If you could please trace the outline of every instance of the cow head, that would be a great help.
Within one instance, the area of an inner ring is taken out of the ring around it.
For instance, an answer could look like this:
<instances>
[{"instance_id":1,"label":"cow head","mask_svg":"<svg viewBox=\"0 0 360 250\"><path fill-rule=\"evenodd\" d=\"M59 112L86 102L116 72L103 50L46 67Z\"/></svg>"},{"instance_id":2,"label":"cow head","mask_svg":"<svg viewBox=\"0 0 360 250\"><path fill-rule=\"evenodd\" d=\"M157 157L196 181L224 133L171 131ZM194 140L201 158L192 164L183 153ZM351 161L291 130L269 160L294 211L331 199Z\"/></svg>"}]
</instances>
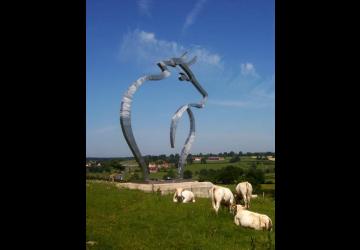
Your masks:
<instances>
[{"instance_id":1,"label":"cow head","mask_svg":"<svg viewBox=\"0 0 360 250\"><path fill-rule=\"evenodd\" d=\"M182 202L183 200L182 191L183 193L183 188L176 188L175 194L175 198L176 198L178 202Z\"/></svg>"},{"instance_id":2,"label":"cow head","mask_svg":"<svg viewBox=\"0 0 360 250\"><path fill-rule=\"evenodd\" d=\"M236 204L232 204L230 207L230 212L235 215L237 212L237 205Z\"/></svg>"}]
</instances>

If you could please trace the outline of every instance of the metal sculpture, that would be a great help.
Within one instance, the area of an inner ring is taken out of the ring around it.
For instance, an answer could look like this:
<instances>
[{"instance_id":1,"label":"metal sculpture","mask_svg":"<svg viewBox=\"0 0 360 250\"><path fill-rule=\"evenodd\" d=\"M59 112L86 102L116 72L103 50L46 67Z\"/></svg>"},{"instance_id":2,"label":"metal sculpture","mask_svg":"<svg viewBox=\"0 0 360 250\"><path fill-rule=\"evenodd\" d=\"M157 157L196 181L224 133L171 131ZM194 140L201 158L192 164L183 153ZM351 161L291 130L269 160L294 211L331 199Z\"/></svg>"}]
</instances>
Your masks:
<instances>
[{"instance_id":1,"label":"metal sculpture","mask_svg":"<svg viewBox=\"0 0 360 250\"><path fill-rule=\"evenodd\" d=\"M207 93L201 86L188 66L196 62L196 56L188 62L185 62L184 57L186 55L186 51L181 57L168 60L161 61L157 64L161 71L161 73L157 75L146 75L141 77L130 85L127 91L124 95L121 103L120 118L121 128L127 143L136 160L141 167L143 172L143 176L145 180L148 180L148 169L134 138L131 125L131 105L134 94L143 83L148 80L161 80L171 75L167 67L168 66L174 67L179 66L181 70L180 75L178 78L181 81L190 81L201 94L204 98L198 103L192 103L181 106L175 113L172 118L170 130L170 143L172 148L174 148L175 140L175 136L177 125L184 112L187 111L190 121L190 131L182 150L178 166L178 172L181 179L182 177L185 163L195 137L195 123L194 116L190 107L203 108L207 99Z\"/></svg>"}]
</instances>

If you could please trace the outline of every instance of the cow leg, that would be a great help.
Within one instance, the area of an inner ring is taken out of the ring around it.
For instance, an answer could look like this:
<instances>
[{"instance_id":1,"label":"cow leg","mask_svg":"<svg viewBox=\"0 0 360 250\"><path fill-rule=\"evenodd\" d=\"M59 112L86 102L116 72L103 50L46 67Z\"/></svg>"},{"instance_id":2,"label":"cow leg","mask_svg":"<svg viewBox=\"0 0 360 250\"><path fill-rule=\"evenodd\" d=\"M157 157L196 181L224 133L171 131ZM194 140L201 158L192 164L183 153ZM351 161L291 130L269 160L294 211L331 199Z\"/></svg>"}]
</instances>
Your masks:
<instances>
[{"instance_id":1,"label":"cow leg","mask_svg":"<svg viewBox=\"0 0 360 250\"><path fill-rule=\"evenodd\" d=\"M218 211L220 207L220 202L218 202L220 201L216 202L216 206L215 209L217 215L218 213Z\"/></svg>"},{"instance_id":2,"label":"cow leg","mask_svg":"<svg viewBox=\"0 0 360 250\"><path fill-rule=\"evenodd\" d=\"M238 219L235 215L234 217L234 223L239 226L240 224Z\"/></svg>"},{"instance_id":3,"label":"cow leg","mask_svg":"<svg viewBox=\"0 0 360 250\"><path fill-rule=\"evenodd\" d=\"M214 201L212 201L212 205L214 210L217 211L216 208L216 202Z\"/></svg>"}]
</instances>

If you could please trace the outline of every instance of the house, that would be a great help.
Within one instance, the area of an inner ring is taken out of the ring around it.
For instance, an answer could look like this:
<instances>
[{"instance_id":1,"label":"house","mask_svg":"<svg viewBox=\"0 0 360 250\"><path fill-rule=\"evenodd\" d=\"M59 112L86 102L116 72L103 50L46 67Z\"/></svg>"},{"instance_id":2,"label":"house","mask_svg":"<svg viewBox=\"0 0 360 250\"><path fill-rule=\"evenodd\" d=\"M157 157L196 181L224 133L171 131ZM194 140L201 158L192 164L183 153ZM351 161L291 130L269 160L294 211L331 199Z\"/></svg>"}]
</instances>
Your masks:
<instances>
[{"instance_id":1,"label":"house","mask_svg":"<svg viewBox=\"0 0 360 250\"><path fill-rule=\"evenodd\" d=\"M201 162L202 157L195 157L193 158L194 162Z\"/></svg>"},{"instance_id":2,"label":"house","mask_svg":"<svg viewBox=\"0 0 360 250\"><path fill-rule=\"evenodd\" d=\"M267 156L267 159L273 161L275 161L275 157L271 156Z\"/></svg>"},{"instance_id":3,"label":"house","mask_svg":"<svg viewBox=\"0 0 360 250\"><path fill-rule=\"evenodd\" d=\"M159 164L157 165L158 169L169 169L169 164L166 162L161 163L163 164Z\"/></svg>"},{"instance_id":4,"label":"house","mask_svg":"<svg viewBox=\"0 0 360 250\"><path fill-rule=\"evenodd\" d=\"M154 173L158 172L158 168L156 164L154 163L149 163L148 168L150 173Z\"/></svg>"}]
</instances>

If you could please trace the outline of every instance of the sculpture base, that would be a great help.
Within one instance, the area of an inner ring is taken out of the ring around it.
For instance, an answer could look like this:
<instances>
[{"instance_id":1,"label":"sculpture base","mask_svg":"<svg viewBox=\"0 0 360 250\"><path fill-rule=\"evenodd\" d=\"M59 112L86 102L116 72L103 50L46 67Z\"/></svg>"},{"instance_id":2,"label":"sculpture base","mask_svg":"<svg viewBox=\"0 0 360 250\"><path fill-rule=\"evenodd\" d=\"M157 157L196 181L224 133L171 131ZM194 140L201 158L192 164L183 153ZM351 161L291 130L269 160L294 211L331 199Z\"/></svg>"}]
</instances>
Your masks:
<instances>
[{"instance_id":1,"label":"sculpture base","mask_svg":"<svg viewBox=\"0 0 360 250\"><path fill-rule=\"evenodd\" d=\"M209 190L214 184L210 182L187 181L185 180L173 180L169 181L149 181L148 183L142 182L144 183L116 183L115 185L120 188L137 189L146 192L159 192L163 195L172 194L175 192L176 188L183 188L192 191L196 197L209 198Z\"/></svg>"}]
</instances>

